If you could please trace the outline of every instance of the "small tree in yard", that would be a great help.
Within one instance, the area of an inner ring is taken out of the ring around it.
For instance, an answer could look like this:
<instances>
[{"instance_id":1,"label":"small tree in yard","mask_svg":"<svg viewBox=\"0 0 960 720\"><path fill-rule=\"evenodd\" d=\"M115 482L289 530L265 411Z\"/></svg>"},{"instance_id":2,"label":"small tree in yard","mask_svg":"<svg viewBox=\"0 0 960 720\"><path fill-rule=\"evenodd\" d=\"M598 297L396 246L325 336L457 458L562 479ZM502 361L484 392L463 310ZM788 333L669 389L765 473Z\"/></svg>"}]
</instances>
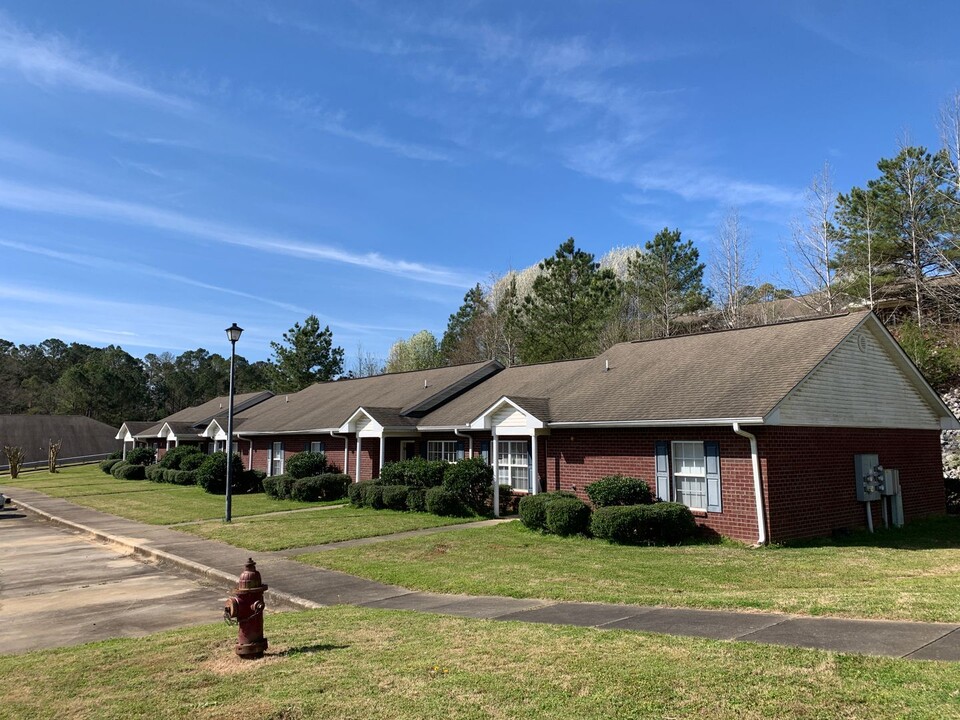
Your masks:
<instances>
[{"instance_id":1,"label":"small tree in yard","mask_svg":"<svg viewBox=\"0 0 960 720\"><path fill-rule=\"evenodd\" d=\"M55 443L50 438L48 449L48 469L50 473L57 473L57 459L62 443L62 438Z\"/></svg>"},{"instance_id":2,"label":"small tree in yard","mask_svg":"<svg viewBox=\"0 0 960 720\"><path fill-rule=\"evenodd\" d=\"M4 452L8 461L11 479L16 479L23 464L25 454L22 448L17 446L4 446Z\"/></svg>"}]
</instances>

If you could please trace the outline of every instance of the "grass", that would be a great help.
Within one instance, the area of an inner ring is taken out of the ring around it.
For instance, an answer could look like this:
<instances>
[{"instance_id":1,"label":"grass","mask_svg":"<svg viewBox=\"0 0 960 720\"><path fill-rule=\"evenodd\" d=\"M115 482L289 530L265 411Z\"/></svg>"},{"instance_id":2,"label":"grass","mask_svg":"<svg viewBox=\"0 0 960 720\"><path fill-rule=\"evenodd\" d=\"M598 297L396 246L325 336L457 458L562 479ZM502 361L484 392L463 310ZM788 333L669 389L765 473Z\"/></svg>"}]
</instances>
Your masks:
<instances>
[{"instance_id":1,"label":"grass","mask_svg":"<svg viewBox=\"0 0 960 720\"><path fill-rule=\"evenodd\" d=\"M778 546L756 549L730 543L659 548L618 546L583 538L563 538L531 532L517 522L488 527L300 556L297 560L409 588L439 592L690 607L777 611L801 614L953 622L960 622L960 552L960 517L945 517L915 523L901 531L853 536L844 541L789 547Z\"/></svg>"},{"instance_id":2,"label":"grass","mask_svg":"<svg viewBox=\"0 0 960 720\"><path fill-rule=\"evenodd\" d=\"M375 536L462 523L483 518L440 517L432 514L358 508L348 506L315 513L241 519L228 525L218 522L205 523L178 528L182 531L257 551L272 551Z\"/></svg>"},{"instance_id":3,"label":"grass","mask_svg":"<svg viewBox=\"0 0 960 720\"><path fill-rule=\"evenodd\" d=\"M224 496L208 494L197 486L180 486L144 481L119 480L99 470L97 465L67 467L54 475L42 470L22 474L15 481L7 477L0 478L0 487L19 487L34 490L98 510L145 523L159 525L222 518L224 514ZM232 515L238 517L326 505L339 503L307 503L288 500L274 500L261 493L233 496Z\"/></svg>"},{"instance_id":4,"label":"grass","mask_svg":"<svg viewBox=\"0 0 960 720\"><path fill-rule=\"evenodd\" d=\"M838 718L960 718L960 664L865 657L819 651L624 632L474 620L338 606L304 613L288 613L267 617L268 655L260 661L242 661L233 656L233 633L220 624L165 633L138 640L114 640L88 645L0 658L0 672L5 689L0 716L22 718L272 718L405 719L528 718L702 718L746 720L761 718L833 719Z\"/></svg>"}]
</instances>

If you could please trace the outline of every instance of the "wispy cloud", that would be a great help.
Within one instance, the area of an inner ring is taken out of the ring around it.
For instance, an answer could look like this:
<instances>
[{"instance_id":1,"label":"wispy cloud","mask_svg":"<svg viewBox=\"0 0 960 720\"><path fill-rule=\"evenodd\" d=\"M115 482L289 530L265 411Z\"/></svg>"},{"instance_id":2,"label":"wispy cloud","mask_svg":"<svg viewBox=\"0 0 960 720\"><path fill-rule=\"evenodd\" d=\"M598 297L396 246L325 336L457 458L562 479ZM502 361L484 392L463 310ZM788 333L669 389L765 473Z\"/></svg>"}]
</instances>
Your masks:
<instances>
[{"instance_id":1,"label":"wispy cloud","mask_svg":"<svg viewBox=\"0 0 960 720\"><path fill-rule=\"evenodd\" d=\"M158 91L138 81L120 69L116 60L106 61L96 59L57 35L36 35L21 28L6 16L0 13L0 70L18 74L27 81L44 87L68 87L76 90L122 97L182 111L191 108L189 101L176 96Z\"/></svg>"},{"instance_id":2,"label":"wispy cloud","mask_svg":"<svg viewBox=\"0 0 960 720\"><path fill-rule=\"evenodd\" d=\"M306 242L277 235L265 234L148 205L92 195L62 188L43 188L0 180L0 206L17 211L76 217L114 222L163 230L230 245L244 247L267 253L356 266L413 280L456 287L470 287L473 279L453 270L400 259L389 258L375 252L355 253L332 246Z\"/></svg>"}]
</instances>

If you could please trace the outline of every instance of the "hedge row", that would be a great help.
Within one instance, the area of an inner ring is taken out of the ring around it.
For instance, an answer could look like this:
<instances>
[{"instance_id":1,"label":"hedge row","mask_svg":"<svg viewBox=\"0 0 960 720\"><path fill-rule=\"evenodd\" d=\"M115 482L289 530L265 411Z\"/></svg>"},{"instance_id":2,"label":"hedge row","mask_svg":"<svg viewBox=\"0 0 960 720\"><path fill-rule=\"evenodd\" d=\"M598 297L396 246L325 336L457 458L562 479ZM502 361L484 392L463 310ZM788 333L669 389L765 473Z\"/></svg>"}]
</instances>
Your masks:
<instances>
[{"instance_id":1,"label":"hedge row","mask_svg":"<svg viewBox=\"0 0 960 720\"><path fill-rule=\"evenodd\" d=\"M173 469L162 467L159 463L146 468L146 479L153 482L180 485L196 485L196 474L194 470L180 469Z\"/></svg>"},{"instance_id":2,"label":"hedge row","mask_svg":"<svg viewBox=\"0 0 960 720\"><path fill-rule=\"evenodd\" d=\"M106 462L112 463L106 471L114 477L123 480L143 480L146 478L144 465L133 464L122 460L117 462L109 461L105 461L101 465L101 469Z\"/></svg>"},{"instance_id":3,"label":"hedge row","mask_svg":"<svg viewBox=\"0 0 960 720\"><path fill-rule=\"evenodd\" d=\"M326 473L314 476L296 478L287 473L279 475L262 478L263 491L269 496L275 499L291 499L306 502L337 500L346 497L348 488L352 481L349 475L337 473Z\"/></svg>"}]
</instances>

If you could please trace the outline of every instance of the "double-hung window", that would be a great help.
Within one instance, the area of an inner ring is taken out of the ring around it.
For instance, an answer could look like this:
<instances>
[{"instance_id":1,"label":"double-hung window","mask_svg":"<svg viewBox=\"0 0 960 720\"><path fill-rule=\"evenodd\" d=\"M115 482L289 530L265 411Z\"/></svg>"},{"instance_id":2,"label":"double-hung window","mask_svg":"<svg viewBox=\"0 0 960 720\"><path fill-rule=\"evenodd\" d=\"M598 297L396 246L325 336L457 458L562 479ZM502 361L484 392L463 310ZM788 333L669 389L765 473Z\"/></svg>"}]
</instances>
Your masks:
<instances>
[{"instance_id":1,"label":"double-hung window","mask_svg":"<svg viewBox=\"0 0 960 720\"><path fill-rule=\"evenodd\" d=\"M273 442L271 446L270 471L271 476L281 475L284 471L284 458L283 441Z\"/></svg>"},{"instance_id":2,"label":"double-hung window","mask_svg":"<svg viewBox=\"0 0 960 720\"><path fill-rule=\"evenodd\" d=\"M517 490L530 491L528 441L497 441L498 483L503 484L508 484Z\"/></svg>"},{"instance_id":3,"label":"double-hung window","mask_svg":"<svg viewBox=\"0 0 960 720\"><path fill-rule=\"evenodd\" d=\"M706 460L703 442L678 441L672 443L672 450L673 472L676 502L681 503L693 509L707 510L707 483Z\"/></svg>"},{"instance_id":4,"label":"double-hung window","mask_svg":"<svg viewBox=\"0 0 960 720\"><path fill-rule=\"evenodd\" d=\"M314 453L324 453L324 446L323 442L319 441L313 441L308 444L307 450Z\"/></svg>"},{"instance_id":5,"label":"double-hung window","mask_svg":"<svg viewBox=\"0 0 960 720\"><path fill-rule=\"evenodd\" d=\"M427 459L432 461L439 460L454 463L458 461L458 441L453 441L444 440L442 441L427 441Z\"/></svg>"}]
</instances>

